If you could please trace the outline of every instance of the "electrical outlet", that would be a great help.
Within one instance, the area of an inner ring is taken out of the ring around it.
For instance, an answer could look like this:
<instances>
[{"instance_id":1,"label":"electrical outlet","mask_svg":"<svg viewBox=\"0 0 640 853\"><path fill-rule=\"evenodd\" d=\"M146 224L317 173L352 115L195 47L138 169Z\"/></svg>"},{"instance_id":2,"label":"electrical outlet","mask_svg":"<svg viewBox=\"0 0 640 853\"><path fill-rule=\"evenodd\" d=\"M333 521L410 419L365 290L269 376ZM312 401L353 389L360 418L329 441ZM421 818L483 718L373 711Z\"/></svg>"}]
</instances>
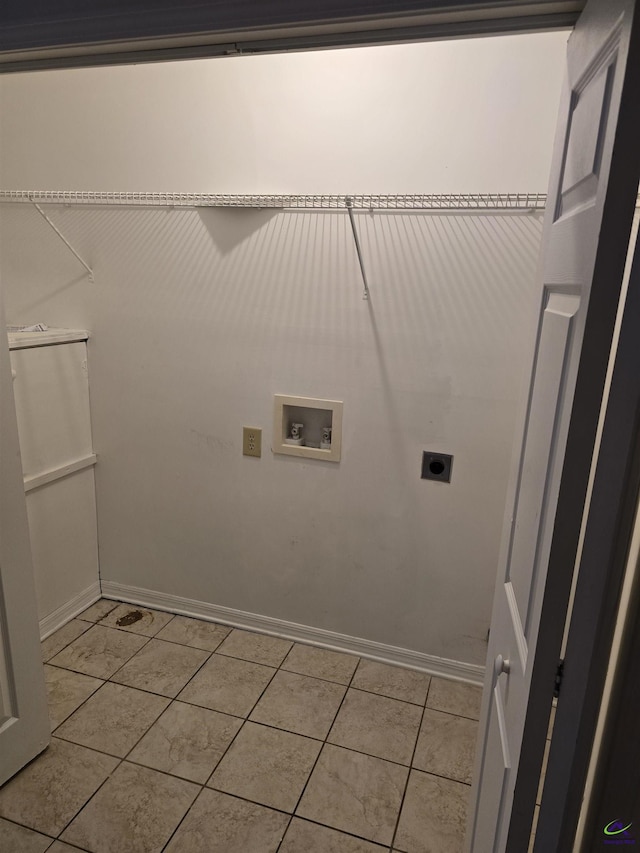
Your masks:
<instances>
[{"instance_id":1,"label":"electrical outlet","mask_svg":"<svg viewBox=\"0 0 640 853\"><path fill-rule=\"evenodd\" d=\"M243 427L243 455L257 457L261 457L261 447L262 431L260 428L250 427Z\"/></svg>"}]
</instances>

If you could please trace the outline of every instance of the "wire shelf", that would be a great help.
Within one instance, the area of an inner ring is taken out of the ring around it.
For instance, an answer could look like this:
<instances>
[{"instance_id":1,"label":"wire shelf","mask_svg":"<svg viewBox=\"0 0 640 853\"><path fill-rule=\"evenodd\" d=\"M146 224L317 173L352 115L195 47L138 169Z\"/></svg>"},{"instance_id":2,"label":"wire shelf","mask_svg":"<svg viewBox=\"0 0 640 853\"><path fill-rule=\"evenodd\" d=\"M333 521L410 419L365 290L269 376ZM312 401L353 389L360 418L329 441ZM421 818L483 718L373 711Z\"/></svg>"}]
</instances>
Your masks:
<instances>
[{"instance_id":1,"label":"wire shelf","mask_svg":"<svg viewBox=\"0 0 640 853\"><path fill-rule=\"evenodd\" d=\"M294 210L328 210L345 208L371 210L520 210L531 211L544 209L547 196L543 193L440 194L428 194L300 195L214 194L138 192L46 191L0 191L0 202L110 206L177 207L223 207Z\"/></svg>"}]
</instances>

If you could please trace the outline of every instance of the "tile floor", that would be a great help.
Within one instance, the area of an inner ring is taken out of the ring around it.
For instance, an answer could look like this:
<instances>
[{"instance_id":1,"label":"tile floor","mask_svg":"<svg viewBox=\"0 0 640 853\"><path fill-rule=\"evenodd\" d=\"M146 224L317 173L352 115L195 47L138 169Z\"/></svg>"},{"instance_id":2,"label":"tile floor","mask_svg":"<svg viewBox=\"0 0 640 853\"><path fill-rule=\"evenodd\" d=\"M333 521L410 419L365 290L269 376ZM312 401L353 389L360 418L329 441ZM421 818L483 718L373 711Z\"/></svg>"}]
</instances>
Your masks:
<instances>
[{"instance_id":1,"label":"tile floor","mask_svg":"<svg viewBox=\"0 0 640 853\"><path fill-rule=\"evenodd\" d=\"M0 789L0 850L9 853L153 853L384 853L455 853L462 848L481 692L478 688L272 637L102 599L43 642L53 738L48 749Z\"/></svg>"}]
</instances>

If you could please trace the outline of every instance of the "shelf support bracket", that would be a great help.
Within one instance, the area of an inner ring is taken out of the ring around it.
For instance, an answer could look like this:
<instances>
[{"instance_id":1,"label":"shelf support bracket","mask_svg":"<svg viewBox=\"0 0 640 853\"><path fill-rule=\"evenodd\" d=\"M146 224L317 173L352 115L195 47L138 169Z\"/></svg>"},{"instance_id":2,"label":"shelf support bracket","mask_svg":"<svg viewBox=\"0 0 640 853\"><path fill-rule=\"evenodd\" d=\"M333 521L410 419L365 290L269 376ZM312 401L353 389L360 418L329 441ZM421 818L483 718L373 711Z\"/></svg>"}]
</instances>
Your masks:
<instances>
[{"instance_id":1,"label":"shelf support bracket","mask_svg":"<svg viewBox=\"0 0 640 853\"><path fill-rule=\"evenodd\" d=\"M34 201L32 201L35 208L64 243L67 247L88 272L89 280L92 284L94 281L94 274L92 269L71 245L61 232L49 217L43 210L39 204Z\"/></svg>"},{"instance_id":2,"label":"shelf support bracket","mask_svg":"<svg viewBox=\"0 0 640 853\"><path fill-rule=\"evenodd\" d=\"M363 300L369 300L369 289L364 265L362 253L353 212L353 198L348 195L345 199L345 203L349 217L354 239L357 254L362 276L364 286L363 295Z\"/></svg>"}]
</instances>

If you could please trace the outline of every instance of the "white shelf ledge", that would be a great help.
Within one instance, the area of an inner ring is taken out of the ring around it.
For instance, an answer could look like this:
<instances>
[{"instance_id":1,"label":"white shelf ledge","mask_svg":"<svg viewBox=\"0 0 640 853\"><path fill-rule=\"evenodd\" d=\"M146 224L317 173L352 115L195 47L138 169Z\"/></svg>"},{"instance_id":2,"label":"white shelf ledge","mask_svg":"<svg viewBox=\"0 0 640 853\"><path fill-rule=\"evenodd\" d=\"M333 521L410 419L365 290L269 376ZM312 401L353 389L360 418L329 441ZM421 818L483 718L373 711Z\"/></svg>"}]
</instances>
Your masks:
<instances>
[{"instance_id":1,"label":"white shelf ledge","mask_svg":"<svg viewBox=\"0 0 640 853\"><path fill-rule=\"evenodd\" d=\"M81 329L73 329L51 328L43 332L8 332L9 350L15 350L67 343L86 341L89 339L90 335L89 331Z\"/></svg>"}]
</instances>

